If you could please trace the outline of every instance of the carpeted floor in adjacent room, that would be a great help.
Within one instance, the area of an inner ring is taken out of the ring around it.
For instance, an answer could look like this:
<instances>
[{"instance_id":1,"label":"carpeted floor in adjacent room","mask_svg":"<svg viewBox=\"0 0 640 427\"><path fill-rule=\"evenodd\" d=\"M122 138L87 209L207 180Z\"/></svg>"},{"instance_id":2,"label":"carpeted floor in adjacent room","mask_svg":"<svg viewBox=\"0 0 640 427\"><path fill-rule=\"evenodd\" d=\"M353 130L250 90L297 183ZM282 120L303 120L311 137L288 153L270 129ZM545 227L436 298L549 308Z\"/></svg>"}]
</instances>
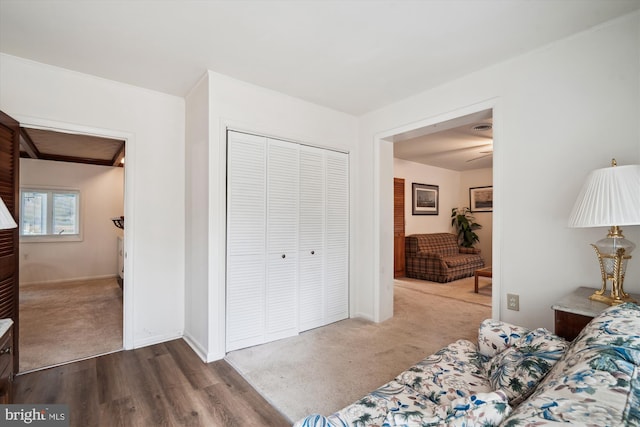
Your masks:
<instances>
[{"instance_id":1,"label":"carpeted floor in adjacent room","mask_svg":"<svg viewBox=\"0 0 640 427\"><path fill-rule=\"evenodd\" d=\"M473 292L473 277L446 284L404 279L395 283L394 317L382 323L375 323L360 319L348 319L289 338L229 353L226 358L263 396L293 422L311 413L330 414L353 402L392 379L402 371L451 342L463 338L476 341L478 327L481 321L491 316L491 286L482 281L478 295Z\"/></svg>"},{"instance_id":2,"label":"carpeted floor in adjacent room","mask_svg":"<svg viewBox=\"0 0 640 427\"><path fill-rule=\"evenodd\" d=\"M122 293L115 278L40 284L24 284L20 286L20 321L19 326L20 372L25 372L115 351L122 349L123 338L122 333L123 326Z\"/></svg>"}]
</instances>

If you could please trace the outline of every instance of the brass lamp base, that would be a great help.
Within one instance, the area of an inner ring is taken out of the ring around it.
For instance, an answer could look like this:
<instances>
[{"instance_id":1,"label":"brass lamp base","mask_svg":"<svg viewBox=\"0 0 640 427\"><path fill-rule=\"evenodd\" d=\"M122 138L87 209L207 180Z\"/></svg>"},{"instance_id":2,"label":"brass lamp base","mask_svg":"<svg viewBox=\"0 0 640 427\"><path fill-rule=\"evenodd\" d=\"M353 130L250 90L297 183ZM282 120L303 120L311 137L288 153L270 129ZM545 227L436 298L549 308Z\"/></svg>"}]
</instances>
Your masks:
<instances>
[{"instance_id":1,"label":"brass lamp base","mask_svg":"<svg viewBox=\"0 0 640 427\"><path fill-rule=\"evenodd\" d=\"M594 292L589 299L611 305L615 305L627 302L638 303L630 295L625 292L623 286L627 261L632 258L626 251L626 248L630 253L635 246L632 242L627 241L622 234L622 230L617 226L612 226L606 239L603 239L592 245L598 257L602 279L602 286L600 290ZM611 291L610 295L605 295L608 281L611 281Z\"/></svg>"},{"instance_id":2,"label":"brass lamp base","mask_svg":"<svg viewBox=\"0 0 640 427\"><path fill-rule=\"evenodd\" d=\"M588 298L591 300L601 302L610 305L615 305L627 302L637 303L637 301L627 294L624 296L617 298L613 296L600 294L597 291Z\"/></svg>"}]
</instances>

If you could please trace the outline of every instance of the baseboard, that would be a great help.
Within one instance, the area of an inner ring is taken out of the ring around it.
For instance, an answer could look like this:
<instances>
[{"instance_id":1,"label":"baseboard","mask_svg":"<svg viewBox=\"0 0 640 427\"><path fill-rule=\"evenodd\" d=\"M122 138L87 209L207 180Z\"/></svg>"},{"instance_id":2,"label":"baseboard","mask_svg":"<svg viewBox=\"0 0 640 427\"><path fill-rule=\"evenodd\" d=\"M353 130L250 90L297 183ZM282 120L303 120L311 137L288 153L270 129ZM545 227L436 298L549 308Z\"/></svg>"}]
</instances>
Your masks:
<instances>
[{"instance_id":1,"label":"baseboard","mask_svg":"<svg viewBox=\"0 0 640 427\"><path fill-rule=\"evenodd\" d=\"M182 338L192 349L204 363L207 363L207 351L191 336L187 333L185 333Z\"/></svg>"},{"instance_id":2,"label":"baseboard","mask_svg":"<svg viewBox=\"0 0 640 427\"><path fill-rule=\"evenodd\" d=\"M79 277L43 281L29 282L20 282L19 284L20 286L27 285L36 285L53 284L69 282L73 282L95 280L114 278L118 278L118 274L117 274L95 276Z\"/></svg>"},{"instance_id":3,"label":"baseboard","mask_svg":"<svg viewBox=\"0 0 640 427\"><path fill-rule=\"evenodd\" d=\"M134 344L133 348L135 349L145 347L170 341L183 338L182 334L179 333L174 335L168 335L148 337L144 339L140 340L134 340Z\"/></svg>"},{"instance_id":4,"label":"baseboard","mask_svg":"<svg viewBox=\"0 0 640 427\"><path fill-rule=\"evenodd\" d=\"M209 363L214 361L224 359L224 354L220 357L216 357L216 355L210 353L197 342L192 336L184 332L183 339L192 349L204 363Z\"/></svg>"}]
</instances>

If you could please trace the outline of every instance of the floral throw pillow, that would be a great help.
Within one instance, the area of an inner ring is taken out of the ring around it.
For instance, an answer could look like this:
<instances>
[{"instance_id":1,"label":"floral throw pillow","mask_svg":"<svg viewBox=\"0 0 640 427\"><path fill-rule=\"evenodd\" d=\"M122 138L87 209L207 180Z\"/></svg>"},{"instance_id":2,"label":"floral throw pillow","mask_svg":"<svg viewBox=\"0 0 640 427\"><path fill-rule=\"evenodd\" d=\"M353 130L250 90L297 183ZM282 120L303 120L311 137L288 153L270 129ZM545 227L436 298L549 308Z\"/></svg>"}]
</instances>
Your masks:
<instances>
[{"instance_id":1,"label":"floral throw pillow","mask_svg":"<svg viewBox=\"0 0 640 427\"><path fill-rule=\"evenodd\" d=\"M497 355L490 361L488 369L489 382L494 390L502 389L507 396L511 405L517 405L531 394L539 382L562 356L570 344L562 338L555 335L543 328L539 328L528 333L513 345Z\"/></svg>"}]
</instances>

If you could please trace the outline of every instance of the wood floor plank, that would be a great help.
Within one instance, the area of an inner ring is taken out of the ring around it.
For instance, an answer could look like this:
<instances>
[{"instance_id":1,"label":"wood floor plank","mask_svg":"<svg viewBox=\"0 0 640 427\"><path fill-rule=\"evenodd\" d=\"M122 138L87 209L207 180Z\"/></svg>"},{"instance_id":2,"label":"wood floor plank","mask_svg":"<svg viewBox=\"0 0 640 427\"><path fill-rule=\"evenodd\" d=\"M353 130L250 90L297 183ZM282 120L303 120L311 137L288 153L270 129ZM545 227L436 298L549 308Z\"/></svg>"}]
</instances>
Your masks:
<instances>
[{"instance_id":1,"label":"wood floor plank","mask_svg":"<svg viewBox=\"0 0 640 427\"><path fill-rule=\"evenodd\" d=\"M70 426L81 427L124 426L128 427L165 426L241 427L248 426L282 427L291 426L289 422L254 389L225 360L204 364L181 339L130 351L124 351L44 370L16 376L14 403L64 403L70 406Z\"/></svg>"}]
</instances>

